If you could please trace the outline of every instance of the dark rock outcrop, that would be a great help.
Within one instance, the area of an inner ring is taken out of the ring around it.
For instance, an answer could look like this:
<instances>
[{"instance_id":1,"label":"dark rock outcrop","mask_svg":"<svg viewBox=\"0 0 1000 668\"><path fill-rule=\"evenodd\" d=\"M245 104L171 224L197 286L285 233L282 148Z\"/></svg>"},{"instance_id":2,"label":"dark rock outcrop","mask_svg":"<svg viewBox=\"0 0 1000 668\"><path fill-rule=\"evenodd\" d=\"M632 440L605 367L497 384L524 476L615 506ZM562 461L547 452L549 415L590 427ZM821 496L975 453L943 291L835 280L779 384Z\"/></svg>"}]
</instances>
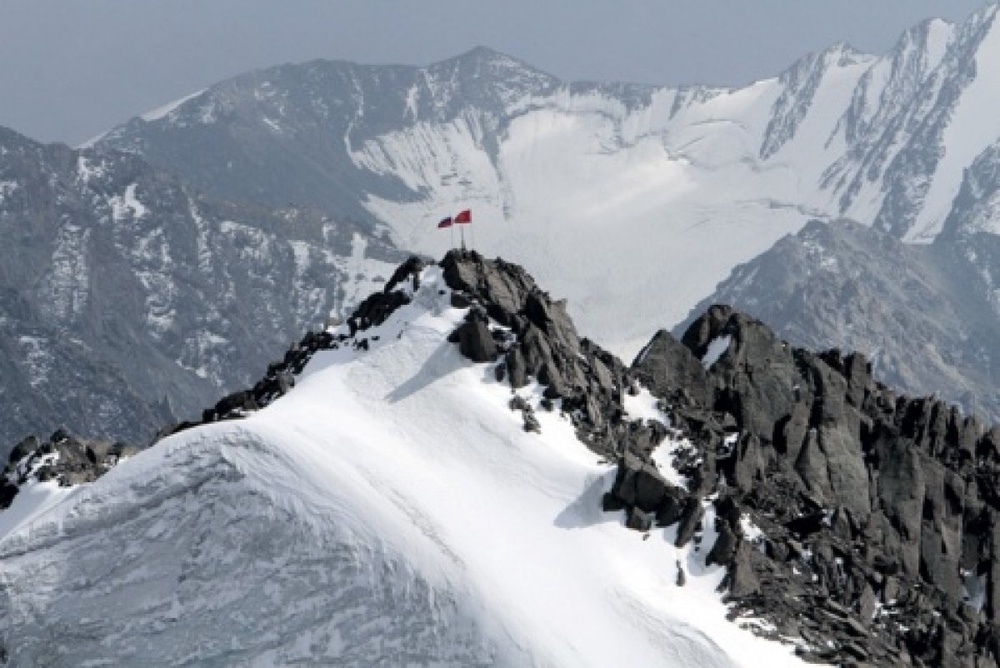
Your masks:
<instances>
[{"instance_id":1,"label":"dark rock outcrop","mask_svg":"<svg viewBox=\"0 0 1000 668\"><path fill-rule=\"evenodd\" d=\"M636 361L631 372L671 406L674 423L692 443L692 451L679 452L675 464L691 481L681 508L673 501L660 510L666 523L679 522L678 545L694 535L697 499L715 493L717 537L705 561L727 566L728 596L736 612L770 619L780 636L801 638L800 653L810 661L847 664L861 662L879 665L995 666L998 658L997 625L1000 620L1000 466L1000 429L987 430L982 422L937 399L901 397L872 378L872 365L861 355L832 350L816 354L787 345L759 322L726 306L714 306L691 324L678 345L661 332ZM720 339L729 343L701 377L695 363ZM753 546L743 534L740 518L744 516L763 533ZM645 464L622 460L618 478L634 476ZM619 491L616 496L625 505L634 500Z\"/></svg>"},{"instance_id":2,"label":"dark rock outcrop","mask_svg":"<svg viewBox=\"0 0 1000 668\"><path fill-rule=\"evenodd\" d=\"M552 300L520 266L500 260L487 260L475 251L456 251L448 253L441 263L445 281L453 291L452 302L470 308L468 317L452 336L465 357L477 362L499 361L497 377L506 380L513 390L523 387L532 379L544 386L544 396L551 402L559 401L561 410L571 417L582 441L597 454L614 459L633 451L651 451L665 436L661 425L627 421L622 404L622 394L630 381L628 371L619 360L592 342L578 335L563 302Z\"/></svg>"},{"instance_id":3,"label":"dark rock outcrop","mask_svg":"<svg viewBox=\"0 0 1000 668\"><path fill-rule=\"evenodd\" d=\"M15 499L20 487L33 480L43 482L55 480L62 486L70 486L92 482L115 466L121 459L135 455L140 451L138 447L120 442L81 439L60 428L45 440L33 436L27 437L12 448L0 482L0 509L7 509Z\"/></svg>"},{"instance_id":4,"label":"dark rock outcrop","mask_svg":"<svg viewBox=\"0 0 1000 668\"><path fill-rule=\"evenodd\" d=\"M668 400L675 405L704 405L709 402L712 389L707 375L700 361L690 349L679 342L665 330L660 330L640 353L633 364L632 370L634 377L658 396Z\"/></svg>"},{"instance_id":5,"label":"dark rock outcrop","mask_svg":"<svg viewBox=\"0 0 1000 668\"><path fill-rule=\"evenodd\" d=\"M488 318L483 311L472 309L469 313L464 323L457 328L454 335L458 341L460 352L466 357L475 362L489 362L495 360L498 354L498 346L488 325Z\"/></svg>"},{"instance_id":6,"label":"dark rock outcrop","mask_svg":"<svg viewBox=\"0 0 1000 668\"><path fill-rule=\"evenodd\" d=\"M663 478L653 463L641 459L630 451L625 451L620 460L616 477L610 494L621 501L628 507L634 507L648 513L656 513L662 508L673 507L683 495L683 491L679 490Z\"/></svg>"}]
</instances>

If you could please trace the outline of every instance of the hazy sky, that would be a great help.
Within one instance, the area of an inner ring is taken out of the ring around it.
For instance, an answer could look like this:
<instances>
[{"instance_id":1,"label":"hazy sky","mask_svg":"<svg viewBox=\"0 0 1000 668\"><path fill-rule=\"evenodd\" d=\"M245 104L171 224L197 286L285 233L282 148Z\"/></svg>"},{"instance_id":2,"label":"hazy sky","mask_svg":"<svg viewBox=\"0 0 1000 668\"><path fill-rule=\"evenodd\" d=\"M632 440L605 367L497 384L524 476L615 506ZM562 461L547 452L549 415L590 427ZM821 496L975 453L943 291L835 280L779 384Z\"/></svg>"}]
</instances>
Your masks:
<instances>
[{"instance_id":1,"label":"hazy sky","mask_svg":"<svg viewBox=\"0 0 1000 668\"><path fill-rule=\"evenodd\" d=\"M886 52L905 28L933 15L961 21L986 0L0 0L0 123L38 139L79 143L119 122L232 75L260 67L321 57L372 63L428 64L486 44L564 79L613 80L665 84L697 83L740 84L775 75L802 55L841 40L869 52Z\"/></svg>"}]
</instances>

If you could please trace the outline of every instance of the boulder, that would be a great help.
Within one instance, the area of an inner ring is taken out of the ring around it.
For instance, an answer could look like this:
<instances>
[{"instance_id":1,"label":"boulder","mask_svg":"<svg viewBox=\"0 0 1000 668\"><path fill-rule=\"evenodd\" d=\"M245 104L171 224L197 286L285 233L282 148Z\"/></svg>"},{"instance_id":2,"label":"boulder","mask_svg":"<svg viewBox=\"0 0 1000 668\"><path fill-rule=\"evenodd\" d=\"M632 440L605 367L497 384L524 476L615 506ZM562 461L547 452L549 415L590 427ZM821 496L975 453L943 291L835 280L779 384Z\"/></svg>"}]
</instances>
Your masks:
<instances>
[{"instance_id":1,"label":"boulder","mask_svg":"<svg viewBox=\"0 0 1000 668\"><path fill-rule=\"evenodd\" d=\"M628 506L637 507L646 512L655 513L668 497L677 497L681 493L663 477L651 462L645 462L627 450L620 459L617 474L610 492Z\"/></svg>"},{"instance_id":2,"label":"boulder","mask_svg":"<svg viewBox=\"0 0 1000 668\"><path fill-rule=\"evenodd\" d=\"M400 265L399 265L383 288L383 293L389 293L393 292L396 286L409 279L412 284L412 288L415 292L419 287L419 278L420 274L426 266L426 260L417 256L412 256Z\"/></svg>"},{"instance_id":3,"label":"boulder","mask_svg":"<svg viewBox=\"0 0 1000 668\"><path fill-rule=\"evenodd\" d=\"M688 497L685 502L682 510L675 543L676 547L684 547L692 539L699 528L704 515L704 509L700 501L694 497Z\"/></svg>"},{"instance_id":4,"label":"boulder","mask_svg":"<svg viewBox=\"0 0 1000 668\"><path fill-rule=\"evenodd\" d=\"M744 541L737 548L727 575L728 592L731 597L746 597L759 592L760 584L754 564L750 545Z\"/></svg>"},{"instance_id":5,"label":"boulder","mask_svg":"<svg viewBox=\"0 0 1000 668\"><path fill-rule=\"evenodd\" d=\"M474 316L468 319L459 326L456 331L460 351L462 355L474 362L480 363L494 361L498 355L498 348L483 314L482 316Z\"/></svg>"},{"instance_id":6,"label":"boulder","mask_svg":"<svg viewBox=\"0 0 1000 668\"><path fill-rule=\"evenodd\" d=\"M722 522L718 524L718 536L714 544L706 557L706 565L710 565L717 564L725 566L730 564L734 558L739 545L739 537L731 526L726 522Z\"/></svg>"},{"instance_id":7,"label":"boulder","mask_svg":"<svg viewBox=\"0 0 1000 668\"><path fill-rule=\"evenodd\" d=\"M657 396L667 399L681 399L682 403L709 406L714 403L714 390L702 365L689 348L681 344L667 330L660 330L639 354L632 364L633 376Z\"/></svg>"},{"instance_id":8,"label":"boulder","mask_svg":"<svg viewBox=\"0 0 1000 668\"><path fill-rule=\"evenodd\" d=\"M628 510L626 524L627 528L643 532L650 530L652 523L652 517L647 513L639 509L634 507Z\"/></svg>"},{"instance_id":9,"label":"boulder","mask_svg":"<svg viewBox=\"0 0 1000 668\"><path fill-rule=\"evenodd\" d=\"M528 375L524 356L520 348L514 347L505 354L505 364L507 371L508 382L513 389L518 389L528 384Z\"/></svg>"}]
</instances>

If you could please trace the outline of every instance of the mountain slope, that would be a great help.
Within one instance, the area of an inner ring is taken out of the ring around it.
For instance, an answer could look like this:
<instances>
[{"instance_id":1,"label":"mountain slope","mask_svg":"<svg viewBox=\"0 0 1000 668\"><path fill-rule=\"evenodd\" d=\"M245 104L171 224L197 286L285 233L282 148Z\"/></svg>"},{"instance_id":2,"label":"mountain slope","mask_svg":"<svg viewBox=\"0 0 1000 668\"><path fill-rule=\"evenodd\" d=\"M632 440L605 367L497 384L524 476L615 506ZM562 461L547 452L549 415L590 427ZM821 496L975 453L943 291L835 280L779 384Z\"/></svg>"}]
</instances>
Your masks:
<instances>
[{"instance_id":1,"label":"mountain slope","mask_svg":"<svg viewBox=\"0 0 1000 668\"><path fill-rule=\"evenodd\" d=\"M67 666L98 659L124 665L171 663L275 665L309 661L321 664L604 665L620 659L640 665L691 666L836 664L994 666L1000 653L994 628L1000 594L998 541L1000 431L934 398L909 398L875 381L865 356L794 349L759 322L727 307L711 307L677 340L661 330L629 368L577 333L561 302L553 301L520 266L456 250L434 267L412 257L342 325L308 337L276 370L296 372L295 387L262 403L264 408L206 412L215 423L191 427L120 463L112 451L93 468L119 464L92 485L60 490L47 480L81 452L65 439L21 449L3 495L16 483L12 506L0 515L0 638L8 662Z\"/></svg>"},{"instance_id":2,"label":"mountain slope","mask_svg":"<svg viewBox=\"0 0 1000 668\"><path fill-rule=\"evenodd\" d=\"M656 530L647 537L623 529L619 517L600 512L601 495L613 484L614 467L578 441L571 416L544 409L545 389L533 381L513 392L535 414L541 433L524 430L521 415L509 408L513 390L496 380L494 365L470 363L447 338L466 321L470 297L455 299L438 266L418 272L419 288L405 281L398 289L413 300L352 334L347 325L333 331L335 346L315 353L291 392L248 418L205 426L174 435L116 468L91 486L78 488L33 522L0 538L0 634L9 662L72 665L101 660L127 666L171 663L275 665L299 662L346 665L607 665L614 662L671 666L797 665L789 647L765 642L725 620L725 607L714 590L724 573L720 566L706 567L697 544L674 547L672 530ZM548 328L545 341L579 346L550 301L534 293L517 313ZM529 293L515 291L500 303L512 308ZM526 319L517 330L527 345L534 325ZM459 263L459 276L480 276L472 263ZM488 281L478 289L492 290L509 283ZM678 568L687 573L685 586L677 586ZM710 523L705 525L706 545L714 539Z\"/></svg>"},{"instance_id":3,"label":"mountain slope","mask_svg":"<svg viewBox=\"0 0 1000 668\"><path fill-rule=\"evenodd\" d=\"M130 154L40 144L0 128L0 232L6 242L0 250L0 322L3 375L0 390L8 418L0 427L0 442L10 444L32 432L48 433L62 424L77 432L143 442L170 420L187 417L221 393L259 374L258 361L278 353L304 326L320 324L369 290L380 273L391 269L401 255L357 226L298 210L277 211L205 198L189 185Z\"/></svg>"},{"instance_id":4,"label":"mountain slope","mask_svg":"<svg viewBox=\"0 0 1000 668\"><path fill-rule=\"evenodd\" d=\"M320 61L259 71L214 86L150 120L136 119L107 133L97 144L141 153L154 163L191 176L211 192L278 205L293 201L338 213L344 212L390 230L399 246L437 256L452 242L433 225L441 217L472 205L477 246L523 263L554 291L569 297L577 319L599 340L621 351L635 352L653 329L675 324L737 264L749 260L813 218L828 220L847 216L907 240L931 241L950 216L973 216L981 226L989 212L955 197L986 169L989 151L1000 136L988 93L1000 80L994 52L1000 42L996 5L990 3L961 26L931 20L905 33L892 51L878 58L840 45L806 57L778 77L738 89L682 88L560 82L508 57L482 49L425 68L368 66ZM624 278L635 297L624 301L611 286L611 276ZM265 167L269 160L282 166L277 174ZM611 329L609 322L630 322L625 329Z\"/></svg>"}]
</instances>

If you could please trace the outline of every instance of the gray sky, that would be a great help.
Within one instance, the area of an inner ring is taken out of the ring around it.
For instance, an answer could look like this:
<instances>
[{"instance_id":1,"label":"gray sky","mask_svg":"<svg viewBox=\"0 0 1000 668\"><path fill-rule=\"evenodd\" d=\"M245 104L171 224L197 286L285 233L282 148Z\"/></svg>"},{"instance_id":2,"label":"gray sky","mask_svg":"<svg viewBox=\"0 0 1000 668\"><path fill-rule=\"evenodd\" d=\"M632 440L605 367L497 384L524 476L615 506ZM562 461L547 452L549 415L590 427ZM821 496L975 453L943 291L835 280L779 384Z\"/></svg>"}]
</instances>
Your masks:
<instances>
[{"instance_id":1,"label":"gray sky","mask_svg":"<svg viewBox=\"0 0 1000 668\"><path fill-rule=\"evenodd\" d=\"M487 45L567 80L612 80L664 84L698 83L741 84L777 74L804 54L843 40L867 52L887 51L905 28L933 15L960 21L987 1L979 0L0 0L0 123L40 140L79 143L119 122L222 79L254 68L321 57L372 63L428 64L463 52L477 45Z\"/></svg>"}]
</instances>

